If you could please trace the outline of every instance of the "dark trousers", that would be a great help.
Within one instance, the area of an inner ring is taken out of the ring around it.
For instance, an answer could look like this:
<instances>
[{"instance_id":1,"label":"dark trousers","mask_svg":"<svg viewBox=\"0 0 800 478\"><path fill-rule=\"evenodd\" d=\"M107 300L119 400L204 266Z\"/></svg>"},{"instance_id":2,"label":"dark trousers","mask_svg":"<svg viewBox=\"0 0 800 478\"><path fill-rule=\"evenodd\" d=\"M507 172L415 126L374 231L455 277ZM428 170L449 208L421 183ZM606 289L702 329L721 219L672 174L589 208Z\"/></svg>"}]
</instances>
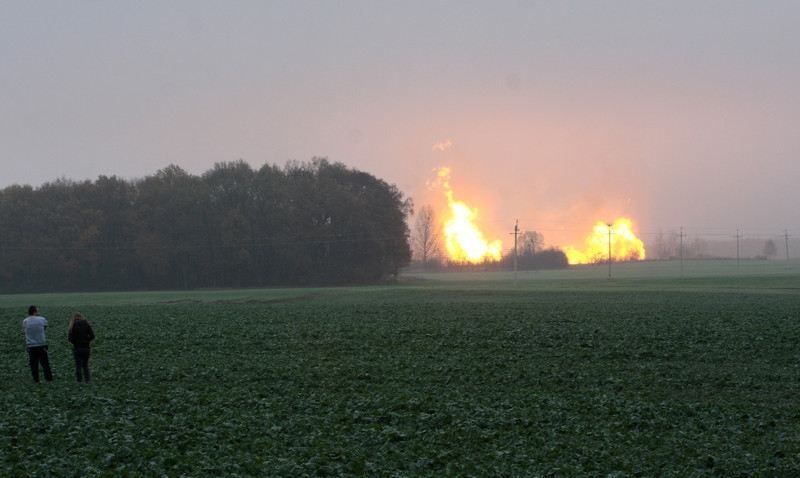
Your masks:
<instances>
[{"instance_id":1,"label":"dark trousers","mask_svg":"<svg viewBox=\"0 0 800 478\"><path fill-rule=\"evenodd\" d=\"M32 375L34 382L39 383L39 364L41 364L44 374L45 381L53 381L46 344L45 346L29 347L28 349L30 366Z\"/></svg>"},{"instance_id":2,"label":"dark trousers","mask_svg":"<svg viewBox=\"0 0 800 478\"><path fill-rule=\"evenodd\" d=\"M90 374L88 366L88 363L90 355L90 348L75 348L74 352L76 375L77 381L81 382L83 377L87 383L90 381Z\"/></svg>"}]
</instances>

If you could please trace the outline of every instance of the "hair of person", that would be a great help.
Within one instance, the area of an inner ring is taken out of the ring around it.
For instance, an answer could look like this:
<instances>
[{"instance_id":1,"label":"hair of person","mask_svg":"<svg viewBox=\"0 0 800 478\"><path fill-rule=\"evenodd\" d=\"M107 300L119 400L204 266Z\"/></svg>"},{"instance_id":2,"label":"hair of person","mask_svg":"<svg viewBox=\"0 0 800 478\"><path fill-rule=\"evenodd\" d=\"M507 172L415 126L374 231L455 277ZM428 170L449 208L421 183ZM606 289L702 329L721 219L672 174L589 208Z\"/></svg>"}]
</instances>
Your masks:
<instances>
[{"instance_id":1,"label":"hair of person","mask_svg":"<svg viewBox=\"0 0 800 478\"><path fill-rule=\"evenodd\" d=\"M38 311L38 310L37 306L33 305L30 305L28 309L28 315L30 316L35 315Z\"/></svg>"},{"instance_id":2,"label":"hair of person","mask_svg":"<svg viewBox=\"0 0 800 478\"><path fill-rule=\"evenodd\" d=\"M84 316L81 313L77 312L72 315L72 316L69 323L68 331L71 332L76 321L81 320L85 320Z\"/></svg>"}]
</instances>

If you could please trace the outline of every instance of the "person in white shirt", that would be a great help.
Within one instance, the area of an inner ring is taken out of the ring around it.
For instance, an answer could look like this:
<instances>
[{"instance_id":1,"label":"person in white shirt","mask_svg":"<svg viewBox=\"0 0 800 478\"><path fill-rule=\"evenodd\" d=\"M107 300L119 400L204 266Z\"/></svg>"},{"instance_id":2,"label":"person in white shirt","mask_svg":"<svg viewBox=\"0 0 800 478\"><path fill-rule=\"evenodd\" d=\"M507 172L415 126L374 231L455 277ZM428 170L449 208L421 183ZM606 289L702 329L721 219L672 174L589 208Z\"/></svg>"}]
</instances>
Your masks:
<instances>
[{"instance_id":1,"label":"person in white shirt","mask_svg":"<svg viewBox=\"0 0 800 478\"><path fill-rule=\"evenodd\" d=\"M38 315L38 308L35 306L30 306L28 310L28 316L23 320L22 324L29 356L31 372L35 383L39 383L39 364L41 364L44 374L45 381L52 381L53 379L49 361L45 331L47 327L47 320L43 317Z\"/></svg>"}]
</instances>

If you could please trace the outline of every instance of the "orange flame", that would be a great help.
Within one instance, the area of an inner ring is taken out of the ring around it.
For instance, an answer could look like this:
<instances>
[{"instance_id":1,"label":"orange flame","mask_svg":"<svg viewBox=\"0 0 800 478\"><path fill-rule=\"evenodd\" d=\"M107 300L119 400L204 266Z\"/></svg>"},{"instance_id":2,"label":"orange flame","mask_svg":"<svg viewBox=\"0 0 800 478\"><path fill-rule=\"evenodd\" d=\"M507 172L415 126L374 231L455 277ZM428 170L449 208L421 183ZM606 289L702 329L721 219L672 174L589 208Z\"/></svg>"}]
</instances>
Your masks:
<instances>
[{"instance_id":1,"label":"orange flame","mask_svg":"<svg viewBox=\"0 0 800 478\"><path fill-rule=\"evenodd\" d=\"M645 259L645 250L643 242L634 234L631 218L620 217L610 225L611 232L610 243L612 260L617 261L640 260ZM608 261L609 249L609 225L599 220L594 226L592 232L585 240L585 247L582 251L570 245L563 249L570 264L587 264Z\"/></svg>"},{"instance_id":2,"label":"orange flame","mask_svg":"<svg viewBox=\"0 0 800 478\"><path fill-rule=\"evenodd\" d=\"M454 198L454 194L449 182L450 178L450 168L442 167L437 170L438 183L443 190L448 202L449 214L444 220L443 229L445 245L449 259L454 262L475 264L487 261L499 261L502 256L502 245L500 239L490 242L485 239L483 234L475 223L478 217L478 208L471 208L465 203Z\"/></svg>"}]
</instances>

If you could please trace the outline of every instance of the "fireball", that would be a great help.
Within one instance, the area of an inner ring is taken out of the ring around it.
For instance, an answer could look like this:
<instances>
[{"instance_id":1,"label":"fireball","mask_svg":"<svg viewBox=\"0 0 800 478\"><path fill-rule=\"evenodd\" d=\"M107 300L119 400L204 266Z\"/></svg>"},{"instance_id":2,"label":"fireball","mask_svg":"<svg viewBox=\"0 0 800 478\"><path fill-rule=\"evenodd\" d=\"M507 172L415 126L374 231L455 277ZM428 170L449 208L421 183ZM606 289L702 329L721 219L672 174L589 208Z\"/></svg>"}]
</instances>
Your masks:
<instances>
[{"instance_id":1,"label":"fireball","mask_svg":"<svg viewBox=\"0 0 800 478\"><path fill-rule=\"evenodd\" d=\"M483 234L476 223L478 218L478 208L472 208L465 203L454 198L454 194L449 182L450 174L450 169L445 166L437 170L438 181L447 199L449 210L443 224L443 231L445 246L449 259L454 262L475 264L487 261L499 261L502 256L502 245L500 240L489 241L485 239Z\"/></svg>"},{"instance_id":2,"label":"fireball","mask_svg":"<svg viewBox=\"0 0 800 478\"><path fill-rule=\"evenodd\" d=\"M564 248L569 264L587 264L608 261L609 251L609 228L611 233L610 240L611 260L616 261L645 260L645 250L643 242L634 234L632 221L628 218L620 217L611 226L599 220L594 226L592 232L585 240L585 245L582 250L572 246Z\"/></svg>"}]
</instances>

